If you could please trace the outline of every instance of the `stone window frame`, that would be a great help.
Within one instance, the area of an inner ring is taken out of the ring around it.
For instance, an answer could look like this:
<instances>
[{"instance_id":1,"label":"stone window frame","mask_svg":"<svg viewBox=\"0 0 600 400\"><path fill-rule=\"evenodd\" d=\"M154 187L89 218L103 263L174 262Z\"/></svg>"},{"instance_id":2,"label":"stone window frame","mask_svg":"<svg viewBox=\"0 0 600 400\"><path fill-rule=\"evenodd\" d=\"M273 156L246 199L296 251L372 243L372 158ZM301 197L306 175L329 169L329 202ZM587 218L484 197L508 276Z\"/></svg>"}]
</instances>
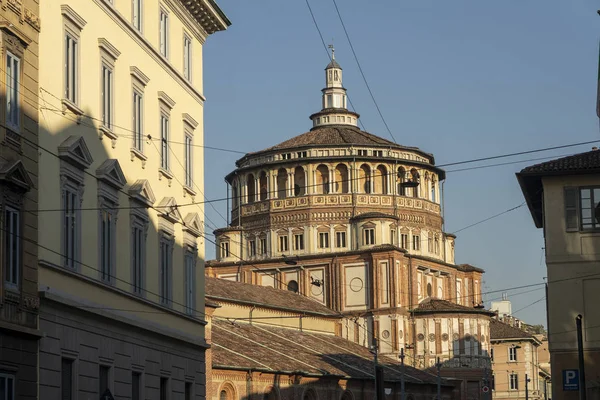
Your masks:
<instances>
[{"instance_id":1,"label":"stone window frame","mask_svg":"<svg viewBox=\"0 0 600 400\"><path fill-rule=\"evenodd\" d=\"M79 116L83 115L83 110L79 106L81 98L81 52L80 39L81 33L87 22L68 5L64 4L60 6L63 19L63 38L62 43L67 40L67 37L74 41L76 46L76 53L73 60L73 68L75 71L72 84L76 86L71 99L68 87L69 79L67 71L63 71L63 94L62 101L63 109L68 109L75 114ZM69 64L65 50L66 46L62 46L63 52L62 60Z\"/></svg>"},{"instance_id":2,"label":"stone window frame","mask_svg":"<svg viewBox=\"0 0 600 400\"><path fill-rule=\"evenodd\" d=\"M362 245L365 246L370 246L375 245L376 241L376 234L375 230L376 228L375 224L369 223L362 225Z\"/></svg>"},{"instance_id":3,"label":"stone window frame","mask_svg":"<svg viewBox=\"0 0 600 400\"><path fill-rule=\"evenodd\" d=\"M167 60L169 60L170 52L169 40L170 22L170 12L166 6L160 2L158 9L158 19L159 25L158 34L159 54ZM165 23L163 32L163 23L162 25L163 15Z\"/></svg>"},{"instance_id":4,"label":"stone window frame","mask_svg":"<svg viewBox=\"0 0 600 400\"><path fill-rule=\"evenodd\" d=\"M25 51L31 42L31 39L18 30L10 26L1 26L0 32L3 50L2 59L5 67L7 63L7 54L10 53L15 57L19 59L19 86L23 87L25 55ZM1 110L2 119L5 123L3 129L8 143L20 150L21 140L21 133L24 125L23 102L23 90L17 88L18 104L18 126L11 126L8 122L6 96ZM7 86L8 72L4 69L2 83Z\"/></svg>"},{"instance_id":5,"label":"stone window frame","mask_svg":"<svg viewBox=\"0 0 600 400\"><path fill-rule=\"evenodd\" d=\"M132 5L131 12L131 24L135 30L142 34L144 33L143 25L144 21L143 14L144 16L144 0L132 0L131 7ZM139 6L137 11L138 13L138 22L136 26L136 2Z\"/></svg>"},{"instance_id":6,"label":"stone window frame","mask_svg":"<svg viewBox=\"0 0 600 400\"><path fill-rule=\"evenodd\" d=\"M99 38L98 42L100 57L100 115L102 115L101 122L99 126L100 134L101 139L103 134L110 138L114 149L118 136L114 130L115 112L115 95L114 91L115 83L115 64L121 52L105 38ZM108 100L108 112L110 116L108 124L104 124L105 92L104 69L109 70L111 79L109 85L110 97Z\"/></svg>"},{"instance_id":7,"label":"stone window frame","mask_svg":"<svg viewBox=\"0 0 600 400\"><path fill-rule=\"evenodd\" d=\"M131 292L144 298L146 297L147 260L147 245L148 229L150 225L150 217L148 213L148 208L152 207L155 201L155 197L147 179L139 179L129 188L130 202L131 207L130 212L130 219L131 239L130 252L131 258L130 262L131 266ZM136 280L137 270L135 254L135 237L136 229L139 229L141 233L140 244L141 248L140 255L140 266L139 271L140 279L139 290Z\"/></svg>"},{"instance_id":8,"label":"stone window frame","mask_svg":"<svg viewBox=\"0 0 600 400\"><path fill-rule=\"evenodd\" d=\"M278 247L278 252L281 253L289 252L289 237L288 233L278 233L278 243L277 241Z\"/></svg>"},{"instance_id":9,"label":"stone window frame","mask_svg":"<svg viewBox=\"0 0 600 400\"><path fill-rule=\"evenodd\" d=\"M3 228L6 222L6 212L9 208L17 213L19 219L17 229L18 258L16 276L16 284L8 283L6 277L6 269L8 264L4 258L9 252L5 249L8 229L4 227L0 234L0 240L2 241L3 255L0 266L0 308L4 300L4 291L20 293L22 288L24 250L22 233L24 230L24 220L23 216L24 195L33 187L33 183L21 160L18 160L6 163L0 167L0 195L2 199L1 208L1 221Z\"/></svg>"},{"instance_id":10,"label":"stone window frame","mask_svg":"<svg viewBox=\"0 0 600 400\"><path fill-rule=\"evenodd\" d=\"M184 137L185 141L184 150L184 183L185 181L184 190L192 197L196 195L194 180L194 157L193 153L194 145L194 132L198 125L198 122L187 113L183 113L182 115L184 130ZM189 149L190 164L189 173L190 175L188 180L188 170L187 166L188 160L188 151ZM190 141L188 150L188 146L187 139L191 140Z\"/></svg>"},{"instance_id":11,"label":"stone window frame","mask_svg":"<svg viewBox=\"0 0 600 400\"><path fill-rule=\"evenodd\" d=\"M117 249L117 227L119 208L119 191L126 185L126 179L117 159L107 159L100 165L96 171L98 190L98 242L97 246L98 250L98 278L105 283L112 285L116 285ZM110 247L110 251L108 255L108 271L105 271L105 267L103 255L104 248L103 225L103 217L105 213L111 216L109 229ZM108 276L104 277L106 272Z\"/></svg>"},{"instance_id":12,"label":"stone window frame","mask_svg":"<svg viewBox=\"0 0 600 400\"><path fill-rule=\"evenodd\" d=\"M132 92L131 90L132 123L133 139L132 137L131 156L132 161L136 158L140 159L142 163L142 168L144 168L148 157L144 153L144 140L145 118L145 89L150 80L138 67L131 66L130 69ZM134 101L137 94L141 102L139 117L136 120L136 105ZM137 126L136 121L139 121L139 138L136 137L137 133L136 126Z\"/></svg>"},{"instance_id":13,"label":"stone window frame","mask_svg":"<svg viewBox=\"0 0 600 400\"><path fill-rule=\"evenodd\" d=\"M6 382L10 382L9 385L10 383L12 389L11 393L13 394L13 399L16 399L15 390L17 378L16 379L16 374L12 373L4 372L0 372L0 379L4 379L4 381L6 386ZM4 392L2 395L4 396Z\"/></svg>"},{"instance_id":14,"label":"stone window frame","mask_svg":"<svg viewBox=\"0 0 600 400\"><path fill-rule=\"evenodd\" d=\"M158 234L158 270L159 296L159 303L164 306L168 307L172 307L173 303L173 259L175 243L175 224L182 221L175 199L172 197L166 197L161 200L157 207L159 209ZM163 266L163 249L170 253L166 255L167 265ZM163 275L165 275L168 281L164 283ZM163 268L168 270L163 274Z\"/></svg>"},{"instance_id":15,"label":"stone window frame","mask_svg":"<svg viewBox=\"0 0 600 400\"><path fill-rule=\"evenodd\" d=\"M336 234L335 243L335 247L338 248L346 248L347 246L347 232L344 230L335 230L335 236ZM338 245L342 242L343 246Z\"/></svg>"},{"instance_id":16,"label":"stone window frame","mask_svg":"<svg viewBox=\"0 0 600 400\"><path fill-rule=\"evenodd\" d=\"M199 252L198 244L198 240L202 235L203 224L198 213L188 213L183 220L184 266L184 303L185 313L195 317L197 302L197 291L196 278ZM188 275L188 267L192 269L192 273ZM192 264L188 266L188 260L192 260ZM191 292L191 296L188 297L189 292Z\"/></svg>"},{"instance_id":17,"label":"stone window frame","mask_svg":"<svg viewBox=\"0 0 600 400\"><path fill-rule=\"evenodd\" d=\"M293 232L294 240L293 247L295 252L296 251L305 251L306 248L305 243L305 232L303 231L295 231L297 232ZM299 243L302 246L298 246Z\"/></svg>"},{"instance_id":18,"label":"stone window frame","mask_svg":"<svg viewBox=\"0 0 600 400\"><path fill-rule=\"evenodd\" d=\"M319 231L318 233L317 231L318 241L318 248L321 249L329 249L331 245L329 235L330 237L330 232L328 231Z\"/></svg>"},{"instance_id":19,"label":"stone window frame","mask_svg":"<svg viewBox=\"0 0 600 400\"><path fill-rule=\"evenodd\" d=\"M159 178L164 177L171 181L174 176L171 170L171 159L170 152L171 150L169 142L171 141L171 114L176 102L163 91L158 91L159 109L159 116L160 146ZM163 131L163 118L166 122L166 131Z\"/></svg>"},{"instance_id":20,"label":"stone window frame","mask_svg":"<svg viewBox=\"0 0 600 400\"><path fill-rule=\"evenodd\" d=\"M191 35L187 33L184 28L183 35L183 65L182 72L184 77L188 82L192 83L193 79L193 40ZM190 44L186 46L186 43Z\"/></svg>"},{"instance_id":21,"label":"stone window frame","mask_svg":"<svg viewBox=\"0 0 600 400\"><path fill-rule=\"evenodd\" d=\"M61 265L66 268L77 272L81 272L82 218L81 206L83 202L84 188L84 178L85 170L92 164L93 160L83 137L72 135L59 145L58 150L60 160L60 181L61 203ZM68 209L65 197L66 193L74 195L77 204L77 208L73 208L73 217L75 221L73 244L74 248L72 265L69 265L67 243L65 242L66 234L66 228L65 224Z\"/></svg>"}]
</instances>

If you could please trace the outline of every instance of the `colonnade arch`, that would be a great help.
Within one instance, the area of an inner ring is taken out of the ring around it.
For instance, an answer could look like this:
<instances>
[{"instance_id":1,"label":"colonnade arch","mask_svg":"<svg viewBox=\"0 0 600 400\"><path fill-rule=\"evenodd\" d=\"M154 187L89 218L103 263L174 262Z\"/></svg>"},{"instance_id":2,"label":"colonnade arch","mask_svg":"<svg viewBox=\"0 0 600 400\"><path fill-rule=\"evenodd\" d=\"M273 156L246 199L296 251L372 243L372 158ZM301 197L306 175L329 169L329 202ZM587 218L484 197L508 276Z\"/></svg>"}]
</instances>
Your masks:
<instances>
[{"instance_id":1,"label":"colonnade arch","mask_svg":"<svg viewBox=\"0 0 600 400\"><path fill-rule=\"evenodd\" d=\"M282 199L294 196L297 197L309 194L350 193L354 191L359 193L408 196L437 202L439 198L436 175L427 171L420 171L414 167L409 169L405 166L398 166L382 164L364 163L353 167L351 162L341 162L336 164L319 164L315 166L299 166L286 168L282 167L270 172L265 170L252 172L235 179L231 182L232 192L232 204L234 208L239 206L240 198L242 204L268 200L274 198ZM408 181L420 181L419 186L412 188L402 187Z\"/></svg>"}]
</instances>

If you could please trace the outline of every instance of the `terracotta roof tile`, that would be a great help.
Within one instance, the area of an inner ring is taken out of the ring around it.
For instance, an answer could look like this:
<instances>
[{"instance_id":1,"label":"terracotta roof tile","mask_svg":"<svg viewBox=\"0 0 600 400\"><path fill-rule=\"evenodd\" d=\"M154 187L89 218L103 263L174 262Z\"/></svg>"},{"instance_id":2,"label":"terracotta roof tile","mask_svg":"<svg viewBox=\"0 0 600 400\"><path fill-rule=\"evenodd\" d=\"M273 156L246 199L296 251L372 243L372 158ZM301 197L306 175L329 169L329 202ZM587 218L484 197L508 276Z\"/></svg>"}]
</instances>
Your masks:
<instances>
[{"instance_id":1,"label":"terracotta roof tile","mask_svg":"<svg viewBox=\"0 0 600 400\"><path fill-rule=\"evenodd\" d=\"M490 325L490 340L499 339L504 339L527 338L534 338L534 336L527 332L521 329L517 328L492 318Z\"/></svg>"},{"instance_id":2,"label":"terracotta roof tile","mask_svg":"<svg viewBox=\"0 0 600 400\"><path fill-rule=\"evenodd\" d=\"M363 379L371 379L374 370L373 357L367 348L337 336L303 332L295 330L240 323L231 324L227 322L215 320L212 325L213 361L213 368L228 367L252 368L284 372L301 371L317 375L335 375ZM435 383L435 375L405 365L406 382ZM386 380L400 381L401 366L395 360L381 356L379 362L386 366L384 372Z\"/></svg>"},{"instance_id":3,"label":"terracotta roof tile","mask_svg":"<svg viewBox=\"0 0 600 400\"><path fill-rule=\"evenodd\" d=\"M216 278L206 277L205 289L207 298L211 300L222 300L236 302L241 302L268 308L283 309L316 314L327 316L338 316L339 314L318 302L307 297L290 291L277 289L244 283L225 280Z\"/></svg>"},{"instance_id":4,"label":"terracotta roof tile","mask_svg":"<svg viewBox=\"0 0 600 400\"><path fill-rule=\"evenodd\" d=\"M418 306L413 312L448 312L477 313L481 313L494 314L491 312L486 310L469 307L461 305L445 300L429 298L421 302Z\"/></svg>"},{"instance_id":5,"label":"terracotta roof tile","mask_svg":"<svg viewBox=\"0 0 600 400\"><path fill-rule=\"evenodd\" d=\"M365 146L381 146L390 147L403 150L410 150L419 152L427 156L433 161L433 155L426 153L415 147L408 147L399 145L393 142L361 130L357 127L346 125L329 125L315 128L307 132L294 137L276 145L254 153L248 153L253 154L276 150L294 149L295 148L324 145Z\"/></svg>"},{"instance_id":6,"label":"terracotta roof tile","mask_svg":"<svg viewBox=\"0 0 600 400\"><path fill-rule=\"evenodd\" d=\"M593 150L588 152L587 152L565 157L533 165L525 168L519 174L557 173L562 172L576 172L591 171L600 169L600 150Z\"/></svg>"}]
</instances>

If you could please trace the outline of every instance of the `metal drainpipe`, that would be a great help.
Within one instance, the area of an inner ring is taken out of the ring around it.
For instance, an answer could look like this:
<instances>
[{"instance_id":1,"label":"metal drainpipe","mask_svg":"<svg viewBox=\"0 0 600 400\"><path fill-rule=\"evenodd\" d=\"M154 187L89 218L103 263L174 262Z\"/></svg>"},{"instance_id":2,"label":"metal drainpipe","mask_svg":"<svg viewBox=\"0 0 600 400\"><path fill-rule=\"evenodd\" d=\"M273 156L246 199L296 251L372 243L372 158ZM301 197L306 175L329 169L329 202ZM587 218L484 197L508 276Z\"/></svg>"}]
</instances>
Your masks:
<instances>
[{"instance_id":1,"label":"metal drainpipe","mask_svg":"<svg viewBox=\"0 0 600 400\"><path fill-rule=\"evenodd\" d=\"M257 306L253 305L249 312L249 325L252 325L252 319L253 311L254 311L256 307Z\"/></svg>"}]
</instances>

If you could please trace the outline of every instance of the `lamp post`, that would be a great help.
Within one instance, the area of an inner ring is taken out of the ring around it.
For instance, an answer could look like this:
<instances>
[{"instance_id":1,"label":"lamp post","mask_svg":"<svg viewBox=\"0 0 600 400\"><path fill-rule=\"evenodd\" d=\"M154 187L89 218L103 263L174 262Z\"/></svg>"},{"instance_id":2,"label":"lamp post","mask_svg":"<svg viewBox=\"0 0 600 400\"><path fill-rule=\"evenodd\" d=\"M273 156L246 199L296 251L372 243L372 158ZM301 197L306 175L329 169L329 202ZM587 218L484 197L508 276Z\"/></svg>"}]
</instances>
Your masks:
<instances>
[{"instance_id":1,"label":"lamp post","mask_svg":"<svg viewBox=\"0 0 600 400\"><path fill-rule=\"evenodd\" d=\"M405 357L404 352L404 348L401 348L400 355L399 357L401 361L401 400L405 400L405 389L404 370L404 359Z\"/></svg>"},{"instance_id":2,"label":"lamp post","mask_svg":"<svg viewBox=\"0 0 600 400\"><path fill-rule=\"evenodd\" d=\"M441 365L440 359L438 356L436 365L437 369L437 400L441 400L441 374L440 372L442 364Z\"/></svg>"},{"instance_id":3,"label":"lamp post","mask_svg":"<svg viewBox=\"0 0 600 400\"><path fill-rule=\"evenodd\" d=\"M375 366L374 371L374 384L375 382L374 391L374 400L378 400L378 384L377 380L378 360L378 347L377 338L373 337L372 341L372 345L371 352L374 356L374 362Z\"/></svg>"}]
</instances>

